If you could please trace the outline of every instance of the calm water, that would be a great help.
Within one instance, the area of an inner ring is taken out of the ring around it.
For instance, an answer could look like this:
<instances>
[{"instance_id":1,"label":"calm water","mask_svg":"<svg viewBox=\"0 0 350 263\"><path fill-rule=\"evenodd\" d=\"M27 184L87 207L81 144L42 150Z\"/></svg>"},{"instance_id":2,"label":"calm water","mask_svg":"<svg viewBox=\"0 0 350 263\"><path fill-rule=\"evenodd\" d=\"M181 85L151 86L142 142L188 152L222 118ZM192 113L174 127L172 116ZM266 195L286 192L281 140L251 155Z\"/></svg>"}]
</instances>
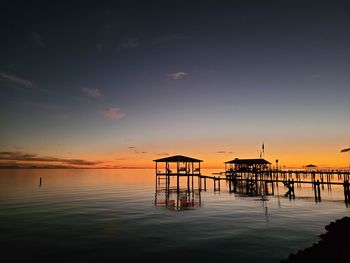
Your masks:
<instances>
[{"instance_id":1,"label":"calm water","mask_svg":"<svg viewBox=\"0 0 350 263\"><path fill-rule=\"evenodd\" d=\"M95 262L138 261L150 259L154 262L210 262L224 260L232 262L278 262L289 254L318 241L318 235L324 232L324 226L333 220L349 215L349 210L344 203L342 188L333 187L331 192L327 189L322 190L322 202L315 203L311 187L296 190L296 200L290 200L283 196L285 189L279 186L279 196L268 196L267 201L263 201L258 197L250 197L228 193L225 183L221 182L221 192L214 192L209 182L207 192L194 193L194 208L177 210L172 206L166 207L164 203L165 193L160 192L156 195L154 170L0 170L0 228L1 262L16 262L20 260L53 261L91 261ZM172 205L176 201L175 192L168 197ZM43 180L39 189L39 177ZM180 192L181 196L186 198L186 193ZM205 171L208 174L215 171Z\"/></svg>"}]
</instances>

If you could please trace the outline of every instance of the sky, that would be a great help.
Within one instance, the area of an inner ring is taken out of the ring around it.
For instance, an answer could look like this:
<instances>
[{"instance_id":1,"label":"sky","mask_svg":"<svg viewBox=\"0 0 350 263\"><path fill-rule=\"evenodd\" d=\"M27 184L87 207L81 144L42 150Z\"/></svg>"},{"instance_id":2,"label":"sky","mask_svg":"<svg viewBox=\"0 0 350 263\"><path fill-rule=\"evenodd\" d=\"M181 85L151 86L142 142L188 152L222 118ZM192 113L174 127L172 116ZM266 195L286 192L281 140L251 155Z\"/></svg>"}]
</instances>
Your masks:
<instances>
[{"instance_id":1,"label":"sky","mask_svg":"<svg viewBox=\"0 0 350 263\"><path fill-rule=\"evenodd\" d=\"M236 158L258 158L264 143L264 157L272 163L277 159L283 167L301 167L311 163L323 167L349 167L350 154L340 150L350 147L350 33L350 3L346 1L131 1L5 1L0 8L1 35L0 50L0 166L140 168L154 167L152 160L178 154L204 159L204 168L223 168L223 162Z\"/></svg>"}]
</instances>

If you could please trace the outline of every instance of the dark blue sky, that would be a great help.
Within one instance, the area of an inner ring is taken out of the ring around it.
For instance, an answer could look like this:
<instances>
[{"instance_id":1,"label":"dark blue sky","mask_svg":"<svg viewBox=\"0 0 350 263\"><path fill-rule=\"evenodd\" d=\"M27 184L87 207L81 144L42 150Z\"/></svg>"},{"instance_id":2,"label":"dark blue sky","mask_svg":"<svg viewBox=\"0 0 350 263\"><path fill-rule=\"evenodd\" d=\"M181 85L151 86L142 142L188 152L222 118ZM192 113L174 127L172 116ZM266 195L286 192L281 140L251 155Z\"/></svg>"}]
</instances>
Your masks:
<instances>
[{"instance_id":1,"label":"dark blue sky","mask_svg":"<svg viewBox=\"0 0 350 263\"><path fill-rule=\"evenodd\" d=\"M135 1L98 1L94 3L63 1L3 1L0 12L1 26L0 61L1 113L1 150L12 151L16 149L49 155L82 155L90 156L124 155L130 145L135 145L154 155L166 151L173 153L181 151L197 154L204 150L206 157L217 151L239 149L238 154L256 154L255 145L263 140L270 142L277 153L283 154L288 142L311 143L309 148L336 137L334 148L343 145L349 137L350 59L350 4L346 1ZM203 141L210 142L204 148Z\"/></svg>"}]
</instances>

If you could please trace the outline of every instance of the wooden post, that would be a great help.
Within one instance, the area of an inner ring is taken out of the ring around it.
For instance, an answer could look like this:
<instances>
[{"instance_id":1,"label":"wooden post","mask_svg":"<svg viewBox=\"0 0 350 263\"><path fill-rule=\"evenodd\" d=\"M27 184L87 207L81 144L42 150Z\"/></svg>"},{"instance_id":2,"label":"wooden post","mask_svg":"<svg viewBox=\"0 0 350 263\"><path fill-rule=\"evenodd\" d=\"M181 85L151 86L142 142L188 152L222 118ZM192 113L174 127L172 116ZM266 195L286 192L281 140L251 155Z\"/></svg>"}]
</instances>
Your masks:
<instances>
[{"instance_id":1,"label":"wooden post","mask_svg":"<svg viewBox=\"0 0 350 263\"><path fill-rule=\"evenodd\" d=\"M187 175L187 183L188 193L190 190L190 177L191 176Z\"/></svg>"},{"instance_id":2,"label":"wooden post","mask_svg":"<svg viewBox=\"0 0 350 263\"><path fill-rule=\"evenodd\" d=\"M313 179L312 183L313 181L313 187L315 199L316 204L318 202L317 193L316 187L316 183Z\"/></svg>"},{"instance_id":3,"label":"wooden post","mask_svg":"<svg viewBox=\"0 0 350 263\"><path fill-rule=\"evenodd\" d=\"M320 183L318 179L317 181L317 186L318 196L318 200L321 201L320 185Z\"/></svg>"},{"instance_id":4,"label":"wooden post","mask_svg":"<svg viewBox=\"0 0 350 263\"><path fill-rule=\"evenodd\" d=\"M274 195L274 182L275 181L271 180L272 188L272 195Z\"/></svg>"},{"instance_id":5,"label":"wooden post","mask_svg":"<svg viewBox=\"0 0 350 263\"><path fill-rule=\"evenodd\" d=\"M177 175L177 192L179 192L179 175L177 173L176 177Z\"/></svg>"},{"instance_id":6,"label":"wooden post","mask_svg":"<svg viewBox=\"0 0 350 263\"><path fill-rule=\"evenodd\" d=\"M345 201L347 204L350 200L349 199L350 195L349 190L349 182L346 180L345 179L343 184L344 186L344 195Z\"/></svg>"}]
</instances>

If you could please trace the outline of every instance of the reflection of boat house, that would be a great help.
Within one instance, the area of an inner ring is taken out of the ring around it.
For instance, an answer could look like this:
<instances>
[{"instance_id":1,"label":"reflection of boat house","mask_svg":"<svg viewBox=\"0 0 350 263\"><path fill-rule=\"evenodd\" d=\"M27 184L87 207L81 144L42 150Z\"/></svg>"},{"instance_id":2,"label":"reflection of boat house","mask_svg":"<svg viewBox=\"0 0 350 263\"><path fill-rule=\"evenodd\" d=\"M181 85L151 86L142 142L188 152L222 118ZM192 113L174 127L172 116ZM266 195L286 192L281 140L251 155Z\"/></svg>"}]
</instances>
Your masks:
<instances>
[{"instance_id":1,"label":"reflection of boat house","mask_svg":"<svg viewBox=\"0 0 350 263\"><path fill-rule=\"evenodd\" d=\"M249 172L260 171L269 169L270 162L269 162L264 159L242 159L236 158L236 159L229 161L225 162L225 171L228 172Z\"/></svg>"},{"instance_id":2,"label":"reflection of boat house","mask_svg":"<svg viewBox=\"0 0 350 263\"><path fill-rule=\"evenodd\" d=\"M180 155L176 155L174 156L168 157L155 160L154 161L156 164L156 175L172 175L176 176L185 175L195 175L193 174L200 175L201 173L200 168L200 164L202 160L197 159ZM160 165L163 164L165 165Z\"/></svg>"},{"instance_id":3,"label":"reflection of boat house","mask_svg":"<svg viewBox=\"0 0 350 263\"><path fill-rule=\"evenodd\" d=\"M158 186L156 190L155 201L155 205L161 207L165 207L172 210L186 210L196 208L201 206L201 195L200 191L191 191L183 190L177 191L177 189L161 188Z\"/></svg>"}]
</instances>

